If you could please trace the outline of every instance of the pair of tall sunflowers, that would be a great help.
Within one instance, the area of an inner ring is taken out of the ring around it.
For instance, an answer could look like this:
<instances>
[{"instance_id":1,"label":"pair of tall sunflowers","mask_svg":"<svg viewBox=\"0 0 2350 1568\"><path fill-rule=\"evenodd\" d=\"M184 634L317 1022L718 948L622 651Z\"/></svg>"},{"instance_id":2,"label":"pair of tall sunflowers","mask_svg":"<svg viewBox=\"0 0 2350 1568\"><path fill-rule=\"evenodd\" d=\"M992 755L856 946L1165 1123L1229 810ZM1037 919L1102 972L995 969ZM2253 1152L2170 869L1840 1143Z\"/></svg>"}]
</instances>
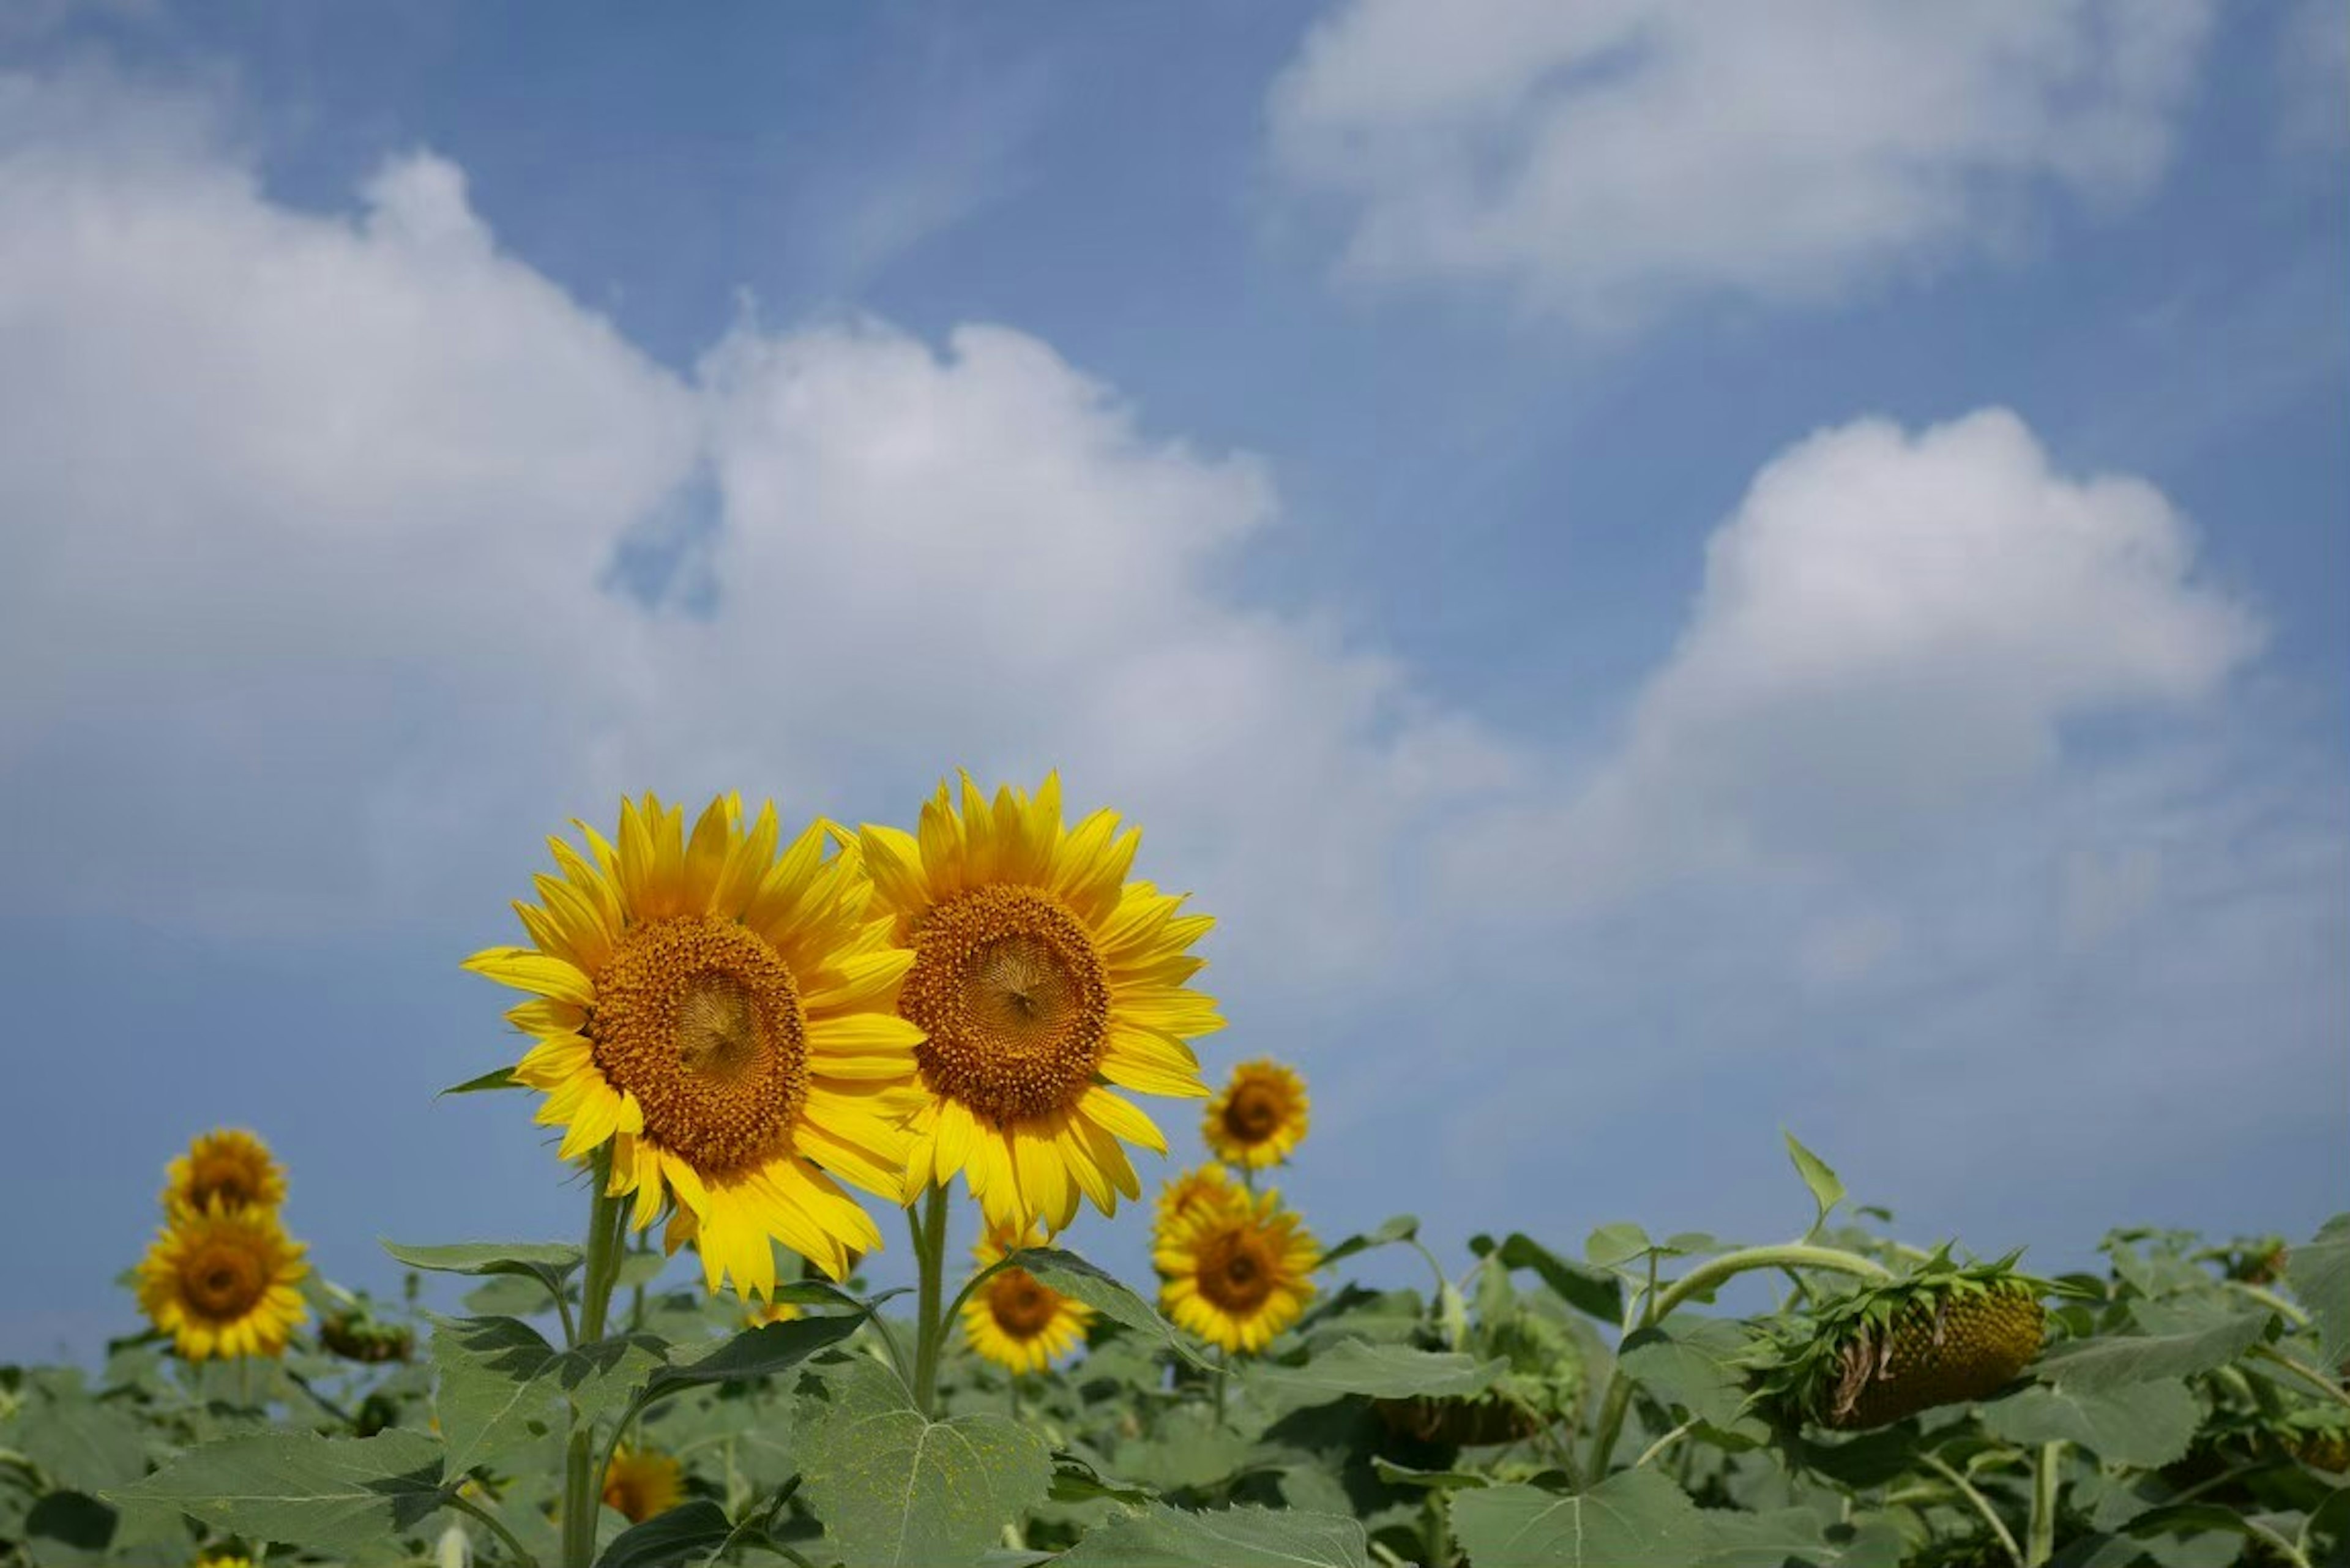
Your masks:
<instances>
[{"instance_id":1,"label":"pair of tall sunflowers","mask_svg":"<svg viewBox=\"0 0 2350 1568\"><path fill-rule=\"evenodd\" d=\"M260 1138L238 1129L219 1129L196 1137L186 1154L171 1162L161 1199L166 1220L137 1270L139 1303L157 1329L172 1336L176 1352L187 1360L281 1355L306 1310L296 1286L307 1272L303 1246L288 1237L278 1212L287 1192L284 1173Z\"/></svg>"},{"instance_id":2,"label":"pair of tall sunflowers","mask_svg":"<svg viewBox=\"0 0 2350 1568\"><path fill-rule=\"evenodd\" d=\"M842 1182L901 1205L962 1174L991 1228L1016 1234L1066 1228L1083 1200L1107 1213L1140 1191L1125 1144L1166 1149L1154 1122L1119 1092L1204 1096L1190 1039L1222 1026L1212 1002L1187 986L1204 962L1187 950L1212 924L1149 882L1127 880L1140 835L1107 809L1065 826L1057 776L1030 794L1004 786L990 801L965 774L957 798L944 784L921 810L917 834L869 824L856 833L819 819L785 845L772 804L747 820L739 796L714 799L688 831L681 809L650 795L623 804L616 840L576 822L587 849L550 839L558 875L534 878L538 902L515 904L532 946L490 948L465 961L472 971L531 994L507 1016L536 1041L514 1073L546 1096L536 1120L563 1129L562 1158L595 1159L640 1231L669 1211L671 1241L696 1238L709 1286L764 1296L775 1287L772 1238L838 1279L882 1237Z\"/></svg>"}]
</instances>

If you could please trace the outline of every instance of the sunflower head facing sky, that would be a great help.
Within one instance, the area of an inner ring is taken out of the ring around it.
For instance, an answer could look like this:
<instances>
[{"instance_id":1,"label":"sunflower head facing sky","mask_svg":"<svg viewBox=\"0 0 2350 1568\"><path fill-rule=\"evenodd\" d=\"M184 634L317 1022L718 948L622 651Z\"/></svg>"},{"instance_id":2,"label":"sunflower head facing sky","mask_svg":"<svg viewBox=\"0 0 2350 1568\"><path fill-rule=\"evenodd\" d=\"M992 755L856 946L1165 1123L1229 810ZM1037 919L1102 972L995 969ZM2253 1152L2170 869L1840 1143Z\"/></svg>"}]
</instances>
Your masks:
<instances>
[{"instance_id":1,"label":"sunflower head facing sky","mask_svg":"<svg viewBox=\"0 0 2350 1568\"><path fill-rule=\"evenodd\" d=\"M632 1523L640 1523L676 1506L682 1497L681 1469L675 1457L647 1450L633 1450L623 1445L616 1448L605 1475L601 1494L602 1503L619 1511Z\"/></svg>"},{"instance_id":2,"label":"sunflower head facing sky","mask_svg":"<svg viewBox=\"0 0 2350 1568\"><path fill-rule=\"evenodd\" d=\"M772 1237L838 1279L882 1238L835 1177L899 1201L910 1150L902 1122L924 1099L914 1075L919 1030L897 1013L897 992L915 956L892 941L893 915L877 910L853 842L828 855L827 825L818 822L784 847L771 804L746 826L738 796L713 799L688 834L681 808L650 795L622 805L617 843L577 823L588 854L557 837L549 846L560 875L534 877L540 902L515 904L533 946L490 948L465 961L467 969L534 995L507 1016L537 1042L516 1064L515 1077L547 1095L536 1119L565 1129L560 1156L576 1160L610 1146L610 1193L634 1195L633 1227L647 1228L669 1202L688 1219L712 1291L728 1276L744 1296L774 1289Z\"/></svg>"},{"instance_id":3,"label":"sunflower head facing sky","mask_svg":"<svg viewBox=\"0 0 2350 1568\"><path fill-rule=\"evenodd\" d=\"M1164 1137L1148 1116L1116 1091L1200 1097L1207 1092L1188 1040L1222 1026L1213 1001L1187 986L1205 961L1186 951L1213 921L1176 913L1183 898L1127 877L1140 836L1105 809L1065 827L1057 776L1049 774L1033 796L1005 785L991 803L963 774L959 806L944 784L921 810L918 835L868 824L860 836L879 907L895 917L897 939L916 951L898 1006L926 1038L914 1049L926 1097L913 1120L906 1197L963 1172L989 1225L1020 1234L1035 1220L1055 1232L1069 1224L1082 1197L1107 1214L1141 1189L1123 1143L1166 1151Z\"/></svg>"},{"instance_id":4,"label":"sunflower head facing sky","mask_svg":"<svg viewBox=\"0 0 2350 1568\"><path fill-rule=\"evenodd\" d=\"M222 1128L196 1136L186 1154L170 1161L161 1200L167 1214L201 1213L217 1200L224 1209L275 1210L285 1202L287 1189L284 1172L260 1137L242 1129Z\"/></svg>"},{"instance_id":5,"label":"sunflower head facing sky","mask_svg":"<svg viewBox=\"0 0 2350 1568\"><path fill-rule=\"evenodd\" d=\"M188 1360L282 1355L294 1327L307 1314L297 1283L308 1272L303 1247L286 1235L274 1212L258 1209L228 1209L216 1197L203 1210L174 1213L154 1241L138 1269L139 1303L157 1329L172 1335L177 1354Z\"/></svg>"},{"instance_id":6,"label":"sunflower head facing sky","mask_svg":"<svg viewBox=\"0 0 2350 1568\"><path fill-rule=\"evenodd\" d=\"M1253 1198L1241 1193L1228 1205L1201 1207L1162 1226L1156 1239L1153 1262L1162 1277L1161 1307L1175 1323L1229 1352L1258 1352L1299 1318L1316 1290L1309 1275L1320 1258L1320 1248L1294 1214L1281 1209L1278 1192L1268 1190Z\"/></svg>"},{"instance_id":7,"label":"sunflower head facing sky","mask_svg":"<svg viewBox=\"0 0 2350 1568\"><path fill-rule=\"evenodd\" d=\"M1285 1160L1305 1136L1308 1121L1308 1104L1304 1081L1293 1068L1268 1059L1238 1064L1223 1089L1211 1101L1203 1118L1203 1136L1211 1150L1222 1160L1251 1169L1267 1168Z\"/></svg>"},{"instance_id":8,"label":"sunflower head facing sky","mask_svg":"<svg viewBox=\"0 0 2350 1568\"><path fill-rule=\"evenodd\" d=\"M1003 1270L982 1282L962 1305L962 1317L965 1334L975 1353L1017 1374L1039 1372L1078 1344L1093 1314L1088 1306L1042 1283L1026 1272L1016 1267ZM972 1249L976 1261L983 1270L1021 1247L1041 1246L1045 1240L1039 1227L1032 1227L1024 1233L993 1230Z\"/></svg>"}]
</instances>

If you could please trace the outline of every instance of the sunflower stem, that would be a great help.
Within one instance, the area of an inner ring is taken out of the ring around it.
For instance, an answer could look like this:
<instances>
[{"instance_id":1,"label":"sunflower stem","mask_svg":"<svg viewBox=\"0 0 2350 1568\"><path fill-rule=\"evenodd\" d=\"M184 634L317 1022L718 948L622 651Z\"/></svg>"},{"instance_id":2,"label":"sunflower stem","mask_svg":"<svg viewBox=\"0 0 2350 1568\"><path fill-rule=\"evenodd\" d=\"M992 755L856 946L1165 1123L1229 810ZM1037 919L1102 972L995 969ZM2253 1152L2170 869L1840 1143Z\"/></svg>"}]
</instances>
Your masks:
<instances>
[{"instance_id":1,"label":"sunflower stem","mask_svg":"<svg viewBox=\"0 0 2350 1568\"><path fill-rule=\"evenodd\" d=\"M1842 1250L1801 1242L1736 1250L1703 1262L1658 1293L1648 1292L1638 1327L1653 1325L1693 1296L1716 1287L1739 1273L1758 1269L1812 1269L1876 1279L1891 1278L1890 1271L1872 1260ZM1619 1368L1611 1376L1597 1419L1593 1442L1590 1473L1595 1481L1604 1480L1634 1393L1631 1381Z\"/></svg>"},{"instance_id":2,"label":"sunflower stem","mask_svg":"<svg viewBox=\"0 0 2350 1568\"><path fill-rule=\"evenodd\" d=\"M591 1344L604 1336L609 1303L617 1275L624 1215L623 1202L609 1194L610 1156L608 1145L592 1155L589 1168L592 1198L581 1283L581 1299L575 1345ZM593 1424L574 1404L567 1458L562 1519L562 1568L591 1568L600 1497Z\"/></svg>"},{"instance_id":3,"label":"sunflower stem","mask_svg":"<svg viewBox=\"0 0 2350 1568\"><path fill-rule=\"evenodd\" d=\"M925 1193L919 1219L909 1210L918 1265L918 1329L913 1390L916 1407L926 1418L934 1414L937 1375L945 1326L942 1298L943 1262L949 1196L944 1185L934 1185Z\"/></svg>"},{"instance_id":4,"label":"sunflower stem","mask_svg":"<svg viewBox=\"0 0 2350 1568\"><path fill-rule=\"evenodd\" d=\"M1941 1476L1962 1495L1986 1522L2011 1560L2020 1564L2024 1562L2024 1557L2008 1527L1988 1500L1959 1471L1939 1457L1929 1454L1920 1456L1922 1462Z\"/></svg>"},{"instance_id":5,"label":"sunflower stem","mask_svg":"<svg viewBox=\"0 0 2350 1568\"><path fill-rule=\"evenodd\" d=\"M2062 1439L2043 1443L2037 1451L2032 1504L2027 1538L2026 1568L2039 1568L2054 1555L2062 1456L2065 1444Z\"/></svg>"}]
</instances>

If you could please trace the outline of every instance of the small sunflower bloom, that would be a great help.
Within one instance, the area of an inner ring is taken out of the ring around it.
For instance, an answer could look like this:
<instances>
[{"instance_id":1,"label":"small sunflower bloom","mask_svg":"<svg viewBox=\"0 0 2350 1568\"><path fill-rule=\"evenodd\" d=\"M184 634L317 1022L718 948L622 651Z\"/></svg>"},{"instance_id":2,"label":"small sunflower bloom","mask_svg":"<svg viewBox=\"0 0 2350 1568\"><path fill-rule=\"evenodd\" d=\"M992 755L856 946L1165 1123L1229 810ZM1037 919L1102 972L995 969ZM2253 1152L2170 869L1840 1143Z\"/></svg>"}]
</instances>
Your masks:
<instances>
[{"instance_id":1,"label":"small sunflower bloom","mask_svg":"<svg viewBox=\"0 0 2350 1568\"><path fill-rule=\"evenodd\" d=\"M1227 1352L1257 1353L1298 1319L1317 1291L1309 1275L1320 1258L1320 1247L1294 1213L1282 1210L1278 1192L1270 1189L1252 1199L1243 1194L1229 1207L1200 1209L1164 1229L1157 1239L1153 1262L1162 1277L1161 1308L1172 1321Z\"/></svg>"},{"instance_id":2,"label":"small sunflower bloom","mask_svg":"<svg viewBox=\"0 0 2350 1568\"><path fill-rule=\"evenodd\" d=\"M909 1154L903 1121L923 1101L911 1054L920 1031L898 1015L897 991L915 955L891 941L892 916L876 911L854 842L827 857L829 824L815 823L784 849L771 804L746 826L737 796L715 798L688 835L681 810L651 795L623 804L617 843L577 823L589 852L550 839L558 876L533 879L541 902L514 906L534 946L491 948L465 961L471 971L534 995L506 1016L537 1042L515 1067L516 1079L546 1094L536 1121L564 1129L560 1157L577 1160L610 1146L610 1195L634 1195L630 1224L642 1231L671 1206L670 1248L692 1237L712 1292L730 1277L742 1296L771 1293L776 1281L772 1241L782 1242L837 1280L882 1238L838 1179L898 1200Z\"/></svg>"},{"instance_id":3,"label":"small sunflower bloom","mask_svg":"<svg viewBox=\"0 0 2350 1568\"><path fill-rule=\"evenodd\" d=\"M226 1210L274 1210L283 1205L287 1192L285 1173L261 1138L245 1130L220 1127L194 1137L187 1153L170 1161L161 1202L167 1214L201 1213L216 1199Z\"/></svg>"},{"instance_id":4,"label":"small sunflower bloom","mask_svg":"<svg viewBox=\"0 0 2350 1568\"><path fill-rule=\"evenodd\" d=\"M1211 1151L1221 1160L1250 1169L1265 1168L1284 1161L1307 1134L1308 1102L1303 1079L1294 1069L1270 1059L1238 1064L1224 1088L1211 1100L1203 1120L1203 1136Z\"/></svg>"},{"instance_id":5,"label":"small sunflower bloom","mask_svg":"<svg viewBox=\"0 0 2350 1568\"><path fill-rule=\"evenodd\" d=\"M1162 1233L1196 1213L1226 1210L1245 1201L1246 1194L1223 1166L1211 1163L1185 1172L1163 1185L1157 1207L1156 1230Z\"/></svg>"},{"instance_id":6,"label":"small sunflower bloom","mask_svg":"<svg viewBox=\"0 0 2350 1568\"><path fill-rule=\"evenodd\" d=\"M1127 877L1140 836L1106 809L1065 827L1057 775L1048 775L1033 795L1003 786L991 803L965 774L959 807L944 784L920 811L918 835L868 824L860 837L879 907L896 916L896 938L917 954L899 998L899 1012L925 1036L915 1049L925 1099L910 1125L915 1143L906 1174L905 1199L963 1174L990 1226L1021 1234L1035 1220L1055 1232L1069 1225L1082 1198L1107 1214L1141 1191L1125 1144L1166 1152L1165 1138L1149 1116L1117 1091L1204 1098L1207 1091L1188 1040L1223 1026L1213 1002L1187 984L1205 962L1186 950L1213 925L1210 917L1177 913L1184 898Z\"/></svg>"},{"instance_id":7,"label":"small sunflower bloom","mask_svg":"<svg viewBox=\"0 0 2350 1568\"><path fill-rule=\"evenodd\" d=\"M962 1330L975 1353L1017 1374L1040 1372L1079 1343L1093 1314L1088 1306L1042 1283L1025 1271L1015 1267L1002 1270L980 1284L962 1307ZM1033 1226L1024 1232L992 1231L972 1251L983 1270L1020 1248L1044 1245L1042 1229Z\"/></svg>"},{"instance_id":8,"label":"small sunflower bloom","mask_svg":"<svg viewBox=\"0 0 2350 1568\"><path fill-rule=\"evenodd\" d=\"M617 1448L606 1472L601 1493L603 1505L615 1509L632 1523L640 1523L676 1506L683 1495L680 1463L672 1456L647 1450L632 1450L624 1445Z\"/></svg>"},{"instance_id":9,"label":"small sunflower bloom","mask_svg":"<svg viewBox=\"0 0 2350 1568\"><path fill-rule=\"evenodd\" d=\"M171 1335L180 1356L191 1360L283 1355L293 1328L307 1313L296 1285L308 1272L302 1245L289 1239L273 1212L252 1209L228 1210L216 1196L203 1211L175 1215L160 1232L139 1266L137 1292L141 1308L157 1329Z\"/></svg>"}]
</instances>

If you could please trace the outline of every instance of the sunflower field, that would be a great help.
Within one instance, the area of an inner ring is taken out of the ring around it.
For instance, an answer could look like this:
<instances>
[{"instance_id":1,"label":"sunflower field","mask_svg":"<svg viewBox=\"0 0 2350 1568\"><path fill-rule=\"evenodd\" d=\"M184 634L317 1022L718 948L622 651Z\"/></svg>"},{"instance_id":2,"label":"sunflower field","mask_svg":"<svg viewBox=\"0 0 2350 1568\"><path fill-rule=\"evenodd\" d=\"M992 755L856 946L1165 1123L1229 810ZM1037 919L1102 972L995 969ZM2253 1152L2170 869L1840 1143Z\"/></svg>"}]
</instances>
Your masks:
<instances>
[{"instance_id":1,"label":"sunflower field","mask_svg":"<svg viewBox=\"0 0 2350 1568\"><path fill-rule=\"evenodd\" d=\"M912 828L782 821L723 796L694 815L650 795L624 804L612 835L577 824L515 906L524 940L464 961L512 993L513 1059L452 1092L527 1094L583 1214L576 1240L386 1243L407 1276L395 1301L322 1279L286 1222L289 1175L252 1131L204 1131L166 1166L158 1231L122 1282L146 1328L112 1343L101 1366L0 1367L0 1563L653 1568L698 1563L1254 1568L2062 1564L2350 1563L2350 1214L2309 1237L2211 1243L2178 1231L2115 1231L2097 1271L2040 1277L2002 1250L1902 1235L1792 1136L1786 1239L1753 1243L1607 1223L1586 1237L1426 1234L1409 1215L1341 1238L1284 1202L1281 1168L1313 1157L1307 1085L1278 1061L1202 1066L1195 1044L1222 1025L1191 950L1211 920L1138 874L1139 832L1107 809L1067 820L1056 780L988 795L965 776L924 804ZM1088 1235L1148 1223L1153 1279L1119 1279L1087 1260ZM876 1292L865 1260L902 1247L917 1283ZM1408 1288L1370 1289L1348 1267L1378 1249ZM1147 1190L1134 1151L1174 1160Z\"/></svg>"}]
</instances>

